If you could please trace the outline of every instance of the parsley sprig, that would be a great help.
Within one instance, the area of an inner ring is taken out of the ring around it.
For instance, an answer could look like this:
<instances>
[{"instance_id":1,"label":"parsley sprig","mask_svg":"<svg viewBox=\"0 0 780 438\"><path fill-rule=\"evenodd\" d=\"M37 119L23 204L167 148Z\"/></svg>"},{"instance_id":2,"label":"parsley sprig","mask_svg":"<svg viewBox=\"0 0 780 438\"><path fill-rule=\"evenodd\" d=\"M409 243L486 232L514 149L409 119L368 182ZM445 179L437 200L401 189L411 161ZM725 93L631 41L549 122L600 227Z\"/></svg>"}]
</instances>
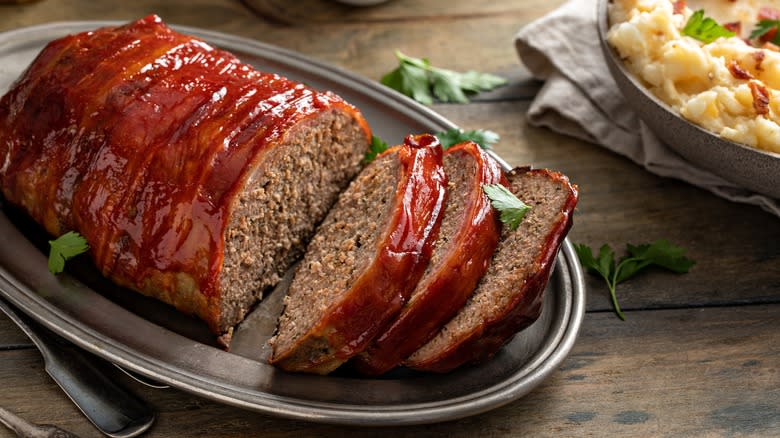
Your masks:
<instances>
[{"instance_id":1,"label":"parsley sprig","mask_svg":"<svg viewBox=\"0 0 780 438\"><path fill-rule=\"evenodd\" d=\"M491 146L500 140L500 136L495 132L488 130L479 129L475 130L469 130L465 131L458 128L451 128L446 131L437 133L435 134L444 149L446 149L457 144L468 141L472 141L478 144L484 149L491 149Z\"/></svg>"},{"instance_id":2,"label":"parsley sprig","mask_svg":"<svg viewBox=\"0 0 780 438\"><path fill-rule=\"evenodd\" d=\"M65 262L74 257L87 251L89 246L85 238L78 233L71 231L62 235L53 241L49 241L50 247L48 262L48 268L51 273L56 274L60 273L64 270Z\"/></svg>"},{"instance_id":3,"label":"parsley sprig","mask_svg":"<svg viewBox=\"0 0 780 438\"><path fill-rule=\"evenodd\" d=\"M617 315L620 319L625 320L625 316L621 310L616 295L616 285L632 277L649 266L658 266L679 273L685 273L694 265L694 261L684 256L686 249L672 244L667 240L661 238L650 244L635 245L627 244L626 248L628 255L624 256L616 264L614 251L606 244L602 245L599 250L598 257L594 257L591 248L583 244L573 244L582 265L590 272L601 275L606 282L610 292L613 306Z\"/></svg>"},{"instance_id":4,"label":"parsley sprig","mask_svg":"<svg viewBox=\"0 0 780 438\"><path fill-rule=\"evenodd\" d=\"M410 57L396 50L395 54L399 61L399 66L381 78L381 83L406 95L421 103L429 105L433 103L433 96L443 102L469 103L466 93L474 93L491 90L507 83L507 80L499 76L471 70L463 73L431 66L428 59Z\"/></svg>"},{"instance_id":5,"label":"parsley sprig","mask_svg":"<svg viewBox=\"0 0 780 438\"><path fill-rule=\"evenodd\" d=\"M681 32L684 35L692 37L705 43L710 43L721 37L732 37L736 34L719 24L712 18L704 16L704 9L699 9L692 14Z\"/></svg>"},{"instance_id":6,"label":"parsley sprig","mask_svg":"<svg viewBox=\"0 0 780 438\"><path fill-rule=\"evenodd\" d=\"M376 136L372 135L372 140L369 149L366 153L364 157L364 163L369 163L374 160L376 156L388 149L388 144L380 138Z\"/></svg>"},{"instance_id":7,"label":"parsley sprig","mask_svg":"<svg viewBox=\"0 0 780 438\"><path fill-rule=\"evenodd\" d=\"M767 35L767 39L773 43L780 45L780 32L776 32L780 27L780 20L765 19L758 22L754 30L750 33L749 39L755 39ZM774 34L770 34L771 31Z\"/></svg>"},{"instance_id":8,"label":"parsley sprig","mask_svg":"<svg viewBox=\"0 0 780 438\"><path fill-rule=\"evenodd\" d=\"M491 201L491 205L500 212L500 220L512 230L516 230L522 220L531 207L526 204L515 196L514 194L501 184L483 184L482 187L484 192Z\"/></svg>"},{"instance_id":9,"label":"parsley sprig","mask_svg":"<svg viewBox=\"0 0 780 438\"><path fill-rule=\"evenodd\" d=\"M438 138L443 149L446 149L457 144L467 141L472 141L478 144L484 149L491 149L491 146L500 140L500 136L496 132L481 129L464 131L458 128L451 128L446 131L439 132L434 135ZM369 163L388 148L388 144L380 138L376 136L372 136L372 140L369 149L366 153L364 159L364 163Z\"/></svg>"}]
</instances>

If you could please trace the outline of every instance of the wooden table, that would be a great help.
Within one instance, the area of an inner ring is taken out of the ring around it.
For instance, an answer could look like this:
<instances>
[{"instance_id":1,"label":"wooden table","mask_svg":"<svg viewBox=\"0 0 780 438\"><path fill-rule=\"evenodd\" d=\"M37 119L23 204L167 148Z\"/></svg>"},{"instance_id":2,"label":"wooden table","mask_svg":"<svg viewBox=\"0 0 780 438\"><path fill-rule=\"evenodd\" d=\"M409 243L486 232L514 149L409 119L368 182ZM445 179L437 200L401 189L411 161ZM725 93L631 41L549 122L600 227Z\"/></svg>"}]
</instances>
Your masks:
<instances>
[{"instance_id":1,"label":"wooden table","mask_svg":"<svg viewBox=\"0 0 780 438\"><path fill-rule=\"evenodd\" d=\"M755 207L731 203L679 181L654 176L625 159L599 147L527 125L524 114L540 84L532 80L514 52L513 36L521 26L553 9L561 0L396 0L373 8L353 8L321 0L265 0L261 17L237 0L102 1L80 0L45 0L28 4L0 6L0 31L61 20L134 19L154 11L169 22L231 33L286 47L375 79L395 66L393 49L430 58L433 64L462 71L471 68L502 74L510 79L510 86L481 95L468 105L438 104L432 108L465 128L488 128L502 135L497 151L513 165L531 163L564 171L582 190L570 240L596 246L606 242L622 250L625 244L665 238L685 247L698 264L686 276L652 270L618 287L627 319L624 323L613 314L604 282L589 275L587 315L576 346L559 370L528 396L489 413L433 426L373 429L345 428L278 419L214 403L173 389L153 390L117 376L159 412L159 417L148 436L383 436L630 436L780 436L780 220ZM0 316L0 405L35 423L52 423L85 437L99 435L43 371L41 358L27 338L5 316ZM0 427L0 437L10 434Z\"/></svg>"}]
</instances>

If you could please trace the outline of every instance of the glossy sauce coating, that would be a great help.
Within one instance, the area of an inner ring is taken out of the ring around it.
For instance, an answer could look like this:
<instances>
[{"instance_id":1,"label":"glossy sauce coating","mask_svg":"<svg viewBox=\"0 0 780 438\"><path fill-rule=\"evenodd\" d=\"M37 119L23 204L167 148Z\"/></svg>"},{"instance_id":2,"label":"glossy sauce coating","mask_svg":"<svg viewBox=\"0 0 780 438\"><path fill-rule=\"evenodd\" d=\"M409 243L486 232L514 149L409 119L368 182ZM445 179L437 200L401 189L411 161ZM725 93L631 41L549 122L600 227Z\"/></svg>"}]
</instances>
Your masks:
<instances>
[{"instance_id":1,"label":"glossy sauce coating","mask_svg":"<svg viewBox=\"0 0 780 438\"><path fill-rule=\"evenodd\" d=\"M207 298L217 294L224 252L224 233L235 197L263 157L265 151L281 141L290 126L332 107L356 114L356 110L332 93L321 93L274 74L258 72L231 55L194 38L172 31L154 15L120 27L104 28L51 41L0 102L0 184L7 200L22 207L54 236L75 229L87 238L95 263L104 275L123 285L143 291L149 281L173 294L186 281ZM369 130L362 117L356 116L369 137Z\"/></svg>"},{"instance_id":2,"label":"glossy sauce coating","mask_svg":"<svg viewBox=\"0 0 780 438\"><path fill-rule=\"evenodd\" d=\"M288 371L327 374L366 348L368 344L401 308L426 268L439 227L446 197L447 179L442 166L442 151L437 139L431 135L407 136L403 145L384 153L397 153L401 169L391 218L383 235L378 241L376 257L339 301L329 308L316 325L300 338L295 347L282 352L275 352L270 362ZM307 344L319 345L324 340L328 351L321 354L309 353L315 349L319 353L326 348L314 348Z\"/></svg>"},{"instance_id":3,"label":"glossy sauce coating","mask_svg":"<svg viewBox=\"0 0 780 438\"><path fill-rule=\"evenodd\" d=\"M479 325L475 330L465 333L461 339L453 339L448 349L424 362L405 363L415 370L443 373L448 372L464 364L478 362L488 359L493 355L518 332L533 323L540 316L544 290L548 282L560 247L572 225L573 212L578 200L578 192L576 186L572 185L564 175L544 169L515 169L512 173L525 172L539 174L558 182L567 189L568 195L548 233L534 258L535 271L531 273L519 287L520 291L515 294L513 300Z\"/></svg>"},{"instance_id":4,"label":"glossy sauce coating","mask_svg":"<svg viewBox=\"0 0 780 438\"><path fill-rule=\"evenodd\" d=\"M466 159L475 161L475 174L470 187L457 187L468 192L465 207L459 219L460 228L454 235L449 236L443 247L434 250L446 252L432 272L422 279L412 297L399 314L365 351L354 358L351 364L361 373L372 375L382 374L396 366L434 336L439 330L464 304L486 271L499 240L501 227L496 214L482 188L482 184L495 184L506 181L498 164L483 152L477 144L470 142L451 147L445 153L469 155Z\"/></svg>"}]
</instances>

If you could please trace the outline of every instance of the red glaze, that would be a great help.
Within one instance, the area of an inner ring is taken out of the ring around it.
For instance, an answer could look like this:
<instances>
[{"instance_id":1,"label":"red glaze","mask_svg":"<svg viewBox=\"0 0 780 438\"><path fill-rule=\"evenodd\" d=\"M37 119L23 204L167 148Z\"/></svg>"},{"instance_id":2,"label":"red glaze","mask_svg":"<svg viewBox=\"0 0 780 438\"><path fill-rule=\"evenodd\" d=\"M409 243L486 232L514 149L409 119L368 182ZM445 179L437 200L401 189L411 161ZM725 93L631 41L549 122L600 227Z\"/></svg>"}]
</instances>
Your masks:
<instances>
[{"instance_id":1,"label":"red glaze","mask_svg":"<svg viewBox=\"0 0 780 438\"><path fill-rule=\"evenodd\" d=\"M354 358L352 364L360 373L372 375L382 374L396 366L434 336L448 320L452 318L466 301L485 272L498 243L501 229L497 216L482 188L482 184L494 184L506 181L498 164L483 152L477 144L469 142L457 145L447 150L446 154L463 154L474 160L476 173L471 187L462 187L464 191L468 190L465 207L459 220L459 229L443 247L434 249L445 253L437 265L419 283L410 300L387 328L371 344L365 351Z\"/></svg>"},{"instance_id":2,"label":"red glaze","mask_svg":"<svg viewBox=\"0 0 780 438\"><path fill-rule=\"evenodd\" d=\"M431 135L407 136L404 145L390 149L385 153L397 153L401 166L401 175L398 182L392 217L377 245L377 256L338 302L334 304L313 328L301 337L295 348L275 353L270 362L285 370L325 374L335 369L350 358L364 350L381 329L397 314L421 277L428 263L441 220L446 194L447 179L442 166L442 151L437 139ZM327 352L322 352L322 339L327 341ZM323 354L309 354L314 349ZM312 349L310 343L321 347Z\"/></svg>"},{"instance_id":3,"label":"red glaze","mask_svg":"<svg viewBox=\"0 0 780 438\"><path fill-rule=\"evenodd\" d=\"M572 215L578 199L577 189L561 174L544 169L526 170L515 169L513 173L520 171L543 174L549 178L558 181L569 190L569 194L556 219L546 237L545 241L535 259L535 271L527 277L522 285L518 285L521 289L506 307L481 324L478 329L466 334L462 339L454 340L448 350L424 362L404 363L409 367L417 370L444 373L466 363L482 361L491 357L518 332L531 324L540 316L543 299L543 293L552 271L561 244L572 225Z\"/></svg>"},{"instance_id":4,"label":"red glaze","mask_svg":"<svg viewBox=\"0 0 780 438\"><path fill-rule=\"evenodd\" d=\"M0 102L0 185L8 201L22 206L54 236L75 229L87 238L95 263L104 274L123 285L143 291L152 277L163 294L177 294L176 273L186 273L208 301L217 295L224 251L224 237L232 201L267 149L280 141L289 127L328 108L340 108L356 115L370 138L368 127L355 109L331 93L320 93L274 74L258 72L231 55L194 38L172 31L155 15L125 25L69 36L49 43ZM215 329L214 315L200 315Z\"/></svg>"}]
</instances>

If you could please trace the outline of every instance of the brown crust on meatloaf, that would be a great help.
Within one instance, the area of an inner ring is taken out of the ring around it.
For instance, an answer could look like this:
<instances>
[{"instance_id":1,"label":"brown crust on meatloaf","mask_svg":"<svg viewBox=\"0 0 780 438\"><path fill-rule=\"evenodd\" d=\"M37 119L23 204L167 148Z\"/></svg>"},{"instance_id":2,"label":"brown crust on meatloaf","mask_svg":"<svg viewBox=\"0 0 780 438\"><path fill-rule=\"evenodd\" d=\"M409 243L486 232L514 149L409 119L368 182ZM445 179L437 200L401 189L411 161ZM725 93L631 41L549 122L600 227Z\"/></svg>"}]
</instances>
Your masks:
<instances>
[{"instance_id":1,"label":"brown crust on meatloaf","mask_svg":"<svg viewBox=\"0 0 780 438\"><path fill-rule=\"evenodd\" d=\"M500 235L500 222L482 188L482 184L496 184L505 179L499 165L473 142L458 144L448 149L444 157L444 167L448 177L448 197L438 239L435 244L432 258L425 273L400 313L366 350L352 359L351 365L362 374L378 375L390 370L428 341L440 330L441 326L454 316L466 301L487 269Z\"/></svg>"},{"instance_id":2,"label":"brown crust on meatloaf","mask_svg":"<svg viewBox=\"0 0 780 438\"><path fill-rule=\"evenodd\" d=\"M272 73L260 72L229 54L195 38L172 31L157 16L149 16L131 23L63 37L48 44L0 101L0 187L9 203L20 207L55 236L71 230L79 231L90 244L90 255L101 272L116 283L157 298L204 319L212 331L220 336L236 323L293 256L323 216L336 195L359 170L359 164L370 141L370 130L358 110L329 92L322 93ZM274 235L261 237L271 207L281 219L268 232ZM251 259L251 250L266 261L271 253L280 258L261 267ZM270 274L262 280L240 271L244 266ZM314 180L320 193L308 193L308 185ZM250 235L249 242L238 235L244 231Z\"/></svg>"},{"instance_id":3,"label":"brown crust on meatloaf","mask_svg":"<svg viewBox=\"0 0 780 438\"><path fill-rule=\"evenodd\" d=\"M264 291L277 283L283 274L300 255L318 223L317 218L322 218L359 168L365 149L365 132L347 113L331 110L315 116L291 129L284 139L266 154L243 190L235 199L230 221L225 233L225 254L220 278L222 294L204 295L194 278L185 272L171 272L151 271L141 285L114 278L116 283L172 305L182 312L192 314L207 322L211 331L220 336L219 343L229 347L229 333L232 327L241 321L262 297Z\"/></svg>"},{"instance_id":4,"label":"brown crust on meatloaf","mask_svg":"<svg viewBox=\"0 0 780 438\"><path fill-rule=\"evenodd\" d=\"M446 178L442 166L442 152L437 140L431 136L409 136L402 146L382 155L365 169L343 194L316 233L296 273L285 301L286 307L280 319L276 336L272 339L273 353L270 363L288 371L326 374L363 350L373 338L400 309L422 274L431 254L431 247L438 231L446 195ZM387 185L387 176L398 183Z\"/></svg>"},{"instance_id":5,"label":"brown crust on meatloaf","mask_svg":"<svg viewBox=\"0 0 780 438\"><path fill-rule=\"evenodd\" d=\"M526 327L538 318L541 310L542 296L559 248L572 224L572 216L578 197L577 189L564 175L544 169L525 171L515 169L509 176L510 189L522 200L532 207L516 231L505 230L490 267L466 305L434 338L405 361L405 366L422 371L447 372L464 363L481 361L490 357L518 331Z\"/></svg>"}]
</instances>

